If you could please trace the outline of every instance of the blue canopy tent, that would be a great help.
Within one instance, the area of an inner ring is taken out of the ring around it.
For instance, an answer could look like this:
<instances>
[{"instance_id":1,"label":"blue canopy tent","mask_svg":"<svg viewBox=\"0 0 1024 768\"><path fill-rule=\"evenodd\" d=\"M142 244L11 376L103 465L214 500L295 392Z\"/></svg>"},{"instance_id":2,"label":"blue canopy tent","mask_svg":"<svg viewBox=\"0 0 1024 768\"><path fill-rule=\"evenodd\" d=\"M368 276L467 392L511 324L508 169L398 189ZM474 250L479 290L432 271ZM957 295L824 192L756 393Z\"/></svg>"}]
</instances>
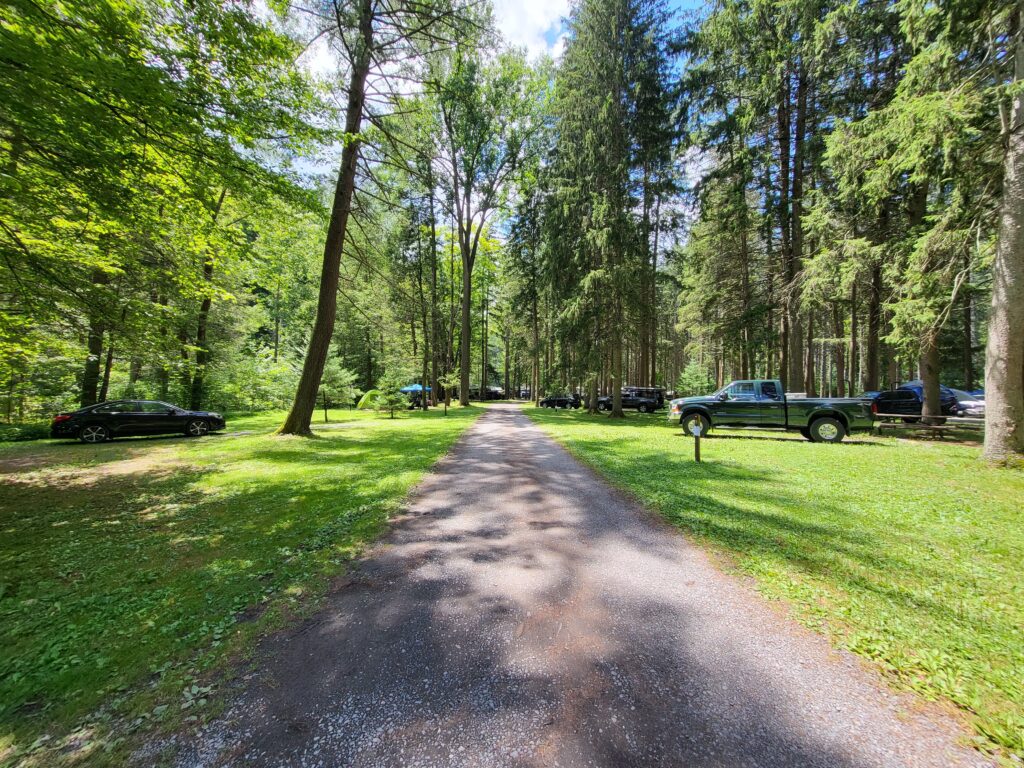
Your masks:
<instances>
[{"instance_id":1,"label":"blue canopy tent","mask_svg":"<svg viewBox=\"0 0 1024 768\"><path fill-rule=\"evenodd\" d=\"M423 392L424 388L421 384L417 383L416 384L408 385L400 389L400 392L407 394L414 393L418 393ZM427 392L431 392L431 388L429 386L425 388Z\"/></svg>"}]
</instances>

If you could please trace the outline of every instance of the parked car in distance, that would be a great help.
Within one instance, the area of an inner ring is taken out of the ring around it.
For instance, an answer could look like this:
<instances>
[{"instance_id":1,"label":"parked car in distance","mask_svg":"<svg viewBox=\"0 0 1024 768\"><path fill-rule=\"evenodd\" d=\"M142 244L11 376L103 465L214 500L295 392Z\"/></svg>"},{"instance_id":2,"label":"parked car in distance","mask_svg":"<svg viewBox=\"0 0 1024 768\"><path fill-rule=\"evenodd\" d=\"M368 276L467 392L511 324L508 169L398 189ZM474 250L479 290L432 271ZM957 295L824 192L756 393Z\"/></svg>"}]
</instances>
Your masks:
<instances>
[{"instance_id":1,"label":"parked car in distance","mask_svg":"<svg viewBox=\"0 0 1024 768\"><path fill-rule=\"evenodd\" d=\"M951 388L950 390L957 399L957 415L963 417L984 418L985 414L985 400L981 397L965 391Z\"/></svg>"},{"instance_id":2,"label":"parked car in distance","mask_svg":"<svg viewBox=\"0 0 1024 768\"><path fill-rule=\"evenodd\" d=\"M883 417L888 416L901 417L904 422L911 423L919 421L923 408L923 385L918 382L910 382L893 390L881 392L872 402L872 412ZM948 387L940 386L940 393L941 414L945 416L957 416L959 408L956 397Z\"/></svg>"},{"instance_id":3,"label":"parked car in distance","mask_svg":"<svg viewBox=\"0 0 1024 768\"><path fill-rule=\"evenodd\" d=\"M634 408L643 413L652 413L656 410L664 407L664 391L657 388L625 387L621 389L622 408ZM597 409L604 411L612 410L613 398L609 395L598 398Z\"/></svg>"},{"instance_id":4,"label":"parked car in distance","mask_svg":"<svg viewBox=\"0 0 1024 768\"><path fill-rule=\"evenodd\" d=\"M549 395L542 399L539 404L540 407L555 408L571 408L578 409L581 405L581 401L580 396L574 393L568 394L563 393L559 394Z\"/></svg>"},{"instance_id":5,"label":"parked car in distance","mask_svg":"<svg viewBox=\"0 0 1024 768\"><path fill-rule=\"evenodd\" d=\"M872 429L873 423L870 404L867 400L856 398L825 398L787 397L779 380L744 380L732 382L714 393L704 396L681 398L671 401L669 420L678 420L688 434L699 424L701 434L705 434L714 426L750 426L798 431L807 439L816 442L839 442L848 434L855 431Z\"/></svg>"},{"instance_id":6,"label":"parked car in distance","mask_svg":"<svg viewBox=\"0 0 1024 768\"><path fill-rule=\"evenodd\" d=\"M197 437L226 428L225 418L219 413L204 411L191 411L160 401L119 400L106 402L86 407L73 412L58 414L51 423L51 437L77 439L86 443L100 443L116 437L170 434L182 434L186 436Z\"/></svg>"}]
</instances>

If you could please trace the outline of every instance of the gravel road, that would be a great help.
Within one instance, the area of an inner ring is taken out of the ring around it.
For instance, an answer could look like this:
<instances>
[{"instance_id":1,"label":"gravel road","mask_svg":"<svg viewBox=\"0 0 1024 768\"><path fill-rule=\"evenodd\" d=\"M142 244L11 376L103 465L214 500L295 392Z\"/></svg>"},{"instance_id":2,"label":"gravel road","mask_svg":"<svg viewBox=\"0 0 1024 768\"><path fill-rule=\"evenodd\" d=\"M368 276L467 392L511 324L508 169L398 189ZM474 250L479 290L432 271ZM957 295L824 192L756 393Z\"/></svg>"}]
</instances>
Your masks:
<instances>
[{"instance_id":1,"label":"gravel road","mask_svg":"<svg viewBox=\"0 0 1024 768\"><path fill-rule=\"evenodd\" d=\"M966 733L952 718L910 696L889 692L862 663L789 620L742 581L717 570L701 550L605 485L535 427L514 405L491 407L415 492L407 514L395 520L391 532L336 588L316 617L263 643L257 664L220 720L177 741L178 766L579 766L794 767L991 766L979 753L958 745Z\"/></svg>"}]
</instances>

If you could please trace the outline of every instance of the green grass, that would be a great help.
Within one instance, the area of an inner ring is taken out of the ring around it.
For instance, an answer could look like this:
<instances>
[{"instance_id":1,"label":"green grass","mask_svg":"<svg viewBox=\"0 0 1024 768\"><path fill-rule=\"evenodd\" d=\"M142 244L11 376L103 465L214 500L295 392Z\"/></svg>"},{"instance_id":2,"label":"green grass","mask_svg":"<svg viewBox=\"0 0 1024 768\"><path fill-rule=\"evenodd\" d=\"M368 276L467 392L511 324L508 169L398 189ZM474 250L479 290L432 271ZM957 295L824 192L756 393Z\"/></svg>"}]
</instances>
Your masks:
<instances>
[{"instance_id":1,"label":"green grass","mask_svg":"<svg viewBox=\"0 0 1024 768\"><path fill-rule=\"evenodd\" d=\"M608 417L528 408L531 418L586 463L750 575L766 596L788 600L799 619L830 635L836 644L877 662L893 682L929 697L954 702L974 723L980 747L1024 757L1024 472L982 464L977 446L856 436L839 445L818 445L787 434L757 431L714 432L702 441L702 464L693 461L693 439L668 426L664 415L612 421Z\"/></svg>"},{"instance_id":2,"label":"green grass","mask_svg":"<svg viewBox=\"0 0 1024 768\"><path fill-rule=\"evenodd\" d=\"M455 408L445 418L441 412L403 414L394 420L363 412L332 412L332 422L349 422L349 427L322 431L313 439L273 436L284 414L265 414L229 420L228 432L253 431L250 435L117 440L97 447L51 441L0 446L0 763L34 765L119 763L137 734L207 716L218 704L216 686L259 636L311 606L364 543L380 533L409 490L481 411Z\"/></svg>"}]
</instances>

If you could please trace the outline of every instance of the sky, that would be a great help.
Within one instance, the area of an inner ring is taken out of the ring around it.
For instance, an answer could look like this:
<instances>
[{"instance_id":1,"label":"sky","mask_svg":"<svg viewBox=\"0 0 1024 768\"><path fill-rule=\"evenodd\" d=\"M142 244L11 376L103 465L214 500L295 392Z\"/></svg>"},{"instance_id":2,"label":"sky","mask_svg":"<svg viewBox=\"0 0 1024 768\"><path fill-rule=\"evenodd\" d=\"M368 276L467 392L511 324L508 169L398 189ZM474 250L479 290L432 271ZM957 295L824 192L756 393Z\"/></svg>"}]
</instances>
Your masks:
<instances>
[{"instance_id":1,"label":"sky","mask_svg":"<svg viewBox=\"0 0 1024 768\"><path fill-rule=\"evenodd\" d=\"M564 19L569 13L570 0L494 0L495 20L500 31L512 45L525 47L532 58L547 52L555 58L561 53L565 40ZM674 12L682 12L698 8L703 4L702 0L668 0L668 7Z\"/></svg>"},{"instance_id":2,"label":"sky","mask_svg":"<svg viewBox=\"0 0 1024 768\"><path fill-rule=\"evenodd\" d=\"M565 41L565 19L570 9L570 0L493 0L496 24L499 30L508 42L517 47L524 47L532 59L546 53L556 59L562 53ZM325 39L321 39L311 45L301 60L309 70L318 75L329 75L337 70L339 62ZM671 12L680 14L700 8L705 0L666 0Z\"/></svg>"}]
</instances>

